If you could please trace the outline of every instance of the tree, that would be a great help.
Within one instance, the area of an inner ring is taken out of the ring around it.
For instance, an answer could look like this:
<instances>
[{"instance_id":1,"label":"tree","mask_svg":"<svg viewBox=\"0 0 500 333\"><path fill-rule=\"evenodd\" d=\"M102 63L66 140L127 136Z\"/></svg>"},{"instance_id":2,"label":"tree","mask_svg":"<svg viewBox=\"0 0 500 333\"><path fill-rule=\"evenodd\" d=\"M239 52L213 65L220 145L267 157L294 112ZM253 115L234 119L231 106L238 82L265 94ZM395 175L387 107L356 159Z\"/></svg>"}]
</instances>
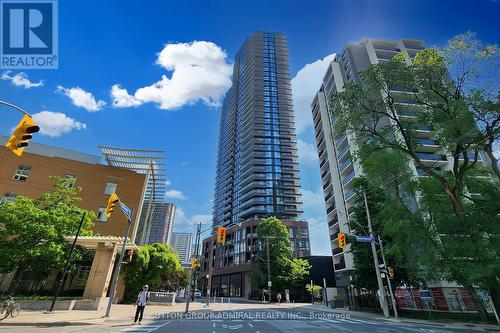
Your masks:
<instances>
[{"instance_id":1,"label":"tree","mask_svg":"<svg viewBox=\"0 0 500 333\"><path fill-rule=\"evenodd\" d=\"M81 199L77 196L81 189L72 185L71 180L59 177L51 177L54 185L52 192L42 194L38 200L19 195L12 201L7 201L0 205L0 224L4 224L4 228L0 228L0 271L7 272L17 270L18 282L24 273L46 274L53 269L59 270L63 268L71 245L65 240L63 236L71 236L76 234L80 221L80 217L84 211L76 206ZM86 216L81 229L80 235L91 235L95 214L91 211L86 211ZM73 254L73 262L78 261L82 253L78 248ZM17 286L16 282L14 292Z\"/></svg>"},{"instance_id":2,"label":"tree","mask_svg":"<svg viewBox=\"0 0 500 333\"><path fill-rule=\"evenodd\" d=\"M346 83L343 91L334 96L331 105L333 117L338 118L334 129L338 134L349 130L363 145L353 153L363 166L368 178L384 191L391 200L380 213L387 211L386 219L380 227L391 242L402 246L388 246L389 253L412 253L404 250L406 237L406 247L430 256L417 255L418 261L425 260L421 276L434 275L434 279L445 278L459 282L474 293L477 286L488 289L494 300L495 307L500 310L498 274L498 208L493 203L498 201L498 183L484 177L494 173L498 176L497 162L491 152L498 137L500 120L498 116L498 81L498 49L493 45L482 46L472 34L468 33L453 38L444 49L430 48L419 52L410 62L402 53L390 61L373 65L362 73L360 80ZM423 158L440 159L440 154L422 154L419 148L422 139L417 132L422 129L430 129L451 162L451 168L448 172L436 167L436 163L425 163ZM493 161L493 168L482 167L480 154L484 150ZM426 231L415 238L407 230ZM412 164L423 177L413 177ZM402 216L391 218L395 211Z\"/></svg>"},{"instance_id":3,"label":"tree","mask_svg":"<svg viewBox=\"0 0 500 333\"><path fill-rule=\"evenodd\" d=\"M161 282L158 288L170 291L177 291L184 288L188 286L189 280L189 270L182 268L170 273L166 271L161 273L160 278Z\"/></svg>"},{"instance_id":4,"label":"tree","mask_svg":"<svg viewBox=\"0 0 500 333\"><path fill-rule=\"evenodd\" d=\"M183 270L177 254L173 253L172 249L169 245L160 243L148 244L140 247L134 254L131 263L126 265L123 270L125 281L125 286L124 301L134 301L138 293L146 283L152 290L160 288L164 288L168 290L177 290L177 287L182 283L182 279L178 280L174 279L170 280L164 278L174 275L181 276L180 270Z\"/></svg>"},{"instance_id":5,"label":"tree","mask_svg":"<svg viewBox=\"0 0 500 333\"><path fill-rule=\"evenodd\" d=\"M321 286L317 285L313 285L307 284L306 287L307 292L310 294L313 299L313 300L320 299L321 295L321 290L323 289Z\"/></svg>"},{"instance_id":6,"label":"tree","mask_svg":"<svg viewBox=\"0 0 500 333\"><path fill-rule=\"evenodd\" d=\"M253 278L261 288L267 288L267 244L269 244L269 256L272 286L277 290L288 288L303 280L304 276L309 275L310 265L306 260L300 259L292 259L293 251L291 247L288 229L280 220L275 217L269 217L261 220L258 229L258 237L260 249L257 255L257 263L254 267L252 272Z\"/></svg>"}]
</instances>

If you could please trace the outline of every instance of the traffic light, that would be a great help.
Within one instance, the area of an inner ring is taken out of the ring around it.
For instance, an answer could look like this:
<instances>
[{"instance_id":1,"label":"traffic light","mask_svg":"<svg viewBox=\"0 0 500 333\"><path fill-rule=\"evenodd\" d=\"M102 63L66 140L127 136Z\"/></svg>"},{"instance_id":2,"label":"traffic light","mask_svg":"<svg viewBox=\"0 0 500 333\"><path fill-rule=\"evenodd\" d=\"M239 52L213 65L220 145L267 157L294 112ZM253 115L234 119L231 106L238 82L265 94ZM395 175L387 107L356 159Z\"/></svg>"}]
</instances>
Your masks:
<instances>
[{"instance_id":1,"label":"traffic light","mask_svg":"<svg viewBox=\"0 0 500 333\"><path fill-rule=\"evenodd\" d=\"M226 228L222 227L218 227L217 236L217 243L224 244L225 244L226 236Z\"/></svg>"},{"instance_id":2,"label":"traffic light","mask_svg":"<svg viewBox=\"0 0 500 333\"><path fill-rule=\"evenodd\" d=\"M7 142L6 147L18 156L21 156L26 146L28 146L28 142L32 139L32 133L36 133L40 130L35 121L28 115L24 115L23 117L15 129L14 132Z\"/></svg>"},{"instance_id":3,"label":"traffic light","mask_svg":"<svg viewBox=\"0 0 500 333\"><path fill-rule=\"evenodd\" d=\"M194 269L200 266L199 263L199 259L197 258L192 258L191 261L191 268Z\"/></svg>"},{"instance_id":4,"label":"traffic light","mask_svg":"<svg viewBox=\"0 0 500 333\"><path fill-rule=\"evenodd\" d=\"M132 262L133 253L133 249L127 249L124 255L123 263L125 263L127 264Z\"/></svg>"},{"instance_id":5,"label":"traffic light","mask_svg":"<svg viewBox=\"0 0 500 333\"><path fill-rule=\"evenodd\" d=\"M340 232L338 234L338 247L341 248L345 248L346 246L346 238L344 233Z\"/></svg>"},{"instance_id":6,"label":"traffic light","mask_svg":"<svg viewBox=\"0 0 500 333\"><path fill-rule=\"evenodd\" d=\"M107 218L110 218L111 214L111 212L113 212L117 202L119 202L119 199L116 193L112 193L109 198L108 201L107 207L105 211L105 214Z\"/></svg>"},{"instance_id":7,"label":"traffic light","mask_svg":"<svg viewBox=\"0 0 500 333\"><path fill-rule=\"evenodd\" d=\"M393 279L394 277L394 268L392 267L387 267L387 273L390 279Z\"/></svg>"}]
</instances>

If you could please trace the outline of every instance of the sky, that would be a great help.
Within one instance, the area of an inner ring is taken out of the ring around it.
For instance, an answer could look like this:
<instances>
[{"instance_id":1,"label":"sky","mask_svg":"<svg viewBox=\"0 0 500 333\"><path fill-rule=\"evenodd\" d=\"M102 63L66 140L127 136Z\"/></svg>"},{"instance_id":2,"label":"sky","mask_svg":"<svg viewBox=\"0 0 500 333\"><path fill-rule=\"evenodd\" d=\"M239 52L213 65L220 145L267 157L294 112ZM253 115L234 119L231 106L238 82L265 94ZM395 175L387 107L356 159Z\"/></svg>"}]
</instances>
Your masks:
<instances>
[{"instance_id":1,"label":"sky","mask_svg":"<svg viewBox=\"0 0 500 333\"><path fill-rule=\"evenodd\" d=\"M310 102L319 87L327 65L346 43L366 38L395 39L407 38L424 40L427 45L444 46L447 40L460 33L473 30L484 43L500 43L500 1L488 0L421 0L417 1L395 0L330 0L300 1L296 0L170 1L105 1L59 0L59 68L54 70L0 70L0 98L16 104L34 115L42 128L33 141L99 155L98 145L161 150L166 151L167 202L174 202L178 208L173 231L194 232L196 223L211 223L221 101L230 85L234 56L247 37L254 31L272 31L284 33L288 38L289 56L296 121L304 210L303 219L310 222L312 254L327 255L331 253L316 149L311 122ZM2 107L0 111L0 134L7 136L20 119L20 114Z\"/></svg>"}]
</instances>

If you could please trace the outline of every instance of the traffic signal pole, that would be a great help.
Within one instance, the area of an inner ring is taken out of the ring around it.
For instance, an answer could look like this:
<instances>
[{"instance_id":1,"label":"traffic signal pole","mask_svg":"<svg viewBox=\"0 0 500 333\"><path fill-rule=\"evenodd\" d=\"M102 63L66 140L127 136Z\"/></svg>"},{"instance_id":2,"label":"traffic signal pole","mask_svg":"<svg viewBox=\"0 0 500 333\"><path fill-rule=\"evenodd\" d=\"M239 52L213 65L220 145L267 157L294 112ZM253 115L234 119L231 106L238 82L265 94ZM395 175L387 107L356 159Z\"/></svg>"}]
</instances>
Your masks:
<instances>
[{"instance_id":1,"label":"traffic signal pole","mask_svg":"<svg viewBox=\"0 0 500 333\"><path fill-rule=\"evenodd\" d=\"M124 255L129 232L131 224L132 224L131 218L127 218L128 221L127 224L126 230L124 235L124 239L120 255L118 264L114 266L113 278L111 288L109 294L109 299L106 312L105 317L109 317L110 315L111 308L116 290L117 283L119 276Z\"/></svg>"},{"instance_id":2,"label":"traffic signal pole","mask_svg":"<svg viewBox=\"0 0 500 333\"><path fill-rule=\"evenodd\" d=\"M388 272L386 274L386 275L388 286L392 304L394 310L394 314L395 318L398 318L398 313L394 296L391 284L390 278ZM383 260L383 264L387 271L387 266L387 265L384 253L383 246L380 236L378 236L378 240L381 251L382 258Z\"/></svg>"},{"instance_id":3,"label":"traffic signal pole","mask_svg":"<svg viewBox=\"0 0 500 333\"><path fill-rule=\"evenodd\" d=\"M268 281L269 301L271 304L272 300L272 295L271 290L272 288L270 264L270 260L269 243L269 236L267 236L266 239L266 243L267 261L267 267Z\"/></svg>"},{"instance_id":4,"label":"traffic signal pole","mask_svg":"<svg viewBox=\"0 0 500 333\"><path fill-rule=\"evenodd\" d=\"M385 290L381 276L378 257L375 245L373 241L371 243L372 253L374 261L374 265L376 273L377 281L379 289L379 299L382 310L385 318L389 318L389 313L385 295ZM364 201L367 218L369 233L370 237L374 238L373 232L367 198L365 192L363 192Z\"/></svg>"},{"instance_id":5,"label":"traffic signal pole","mask_svg":"<svg viewBox=\"0 0 500 333\"><path fill-rule=\"evenodd\" d=\"M81 218L80 223L71 248L70 251L69 255L68 255L63 273L58 285L56 292L52 301L50 309L46 312L51 313L52 313L54 309L55 303L59 294L70 264L72 255L82 227L86 214L86 212L83 212Z\"/></svg>"},{"instance_id":6,"label":"traffic signal pole","mask_svg":"<svg viewBox=\"0 0 500 333\"><path fill-rule=\"evenodd\" d=\"M212 275L213 271L212 267L213 263L213 259L214 253L213 254L214 248L213 244L214 242L214 232L215 228L213 226L212 228L209 251L209 264L208 271L207 292L207 308L208 308L210 304L211 288Z\"/></svg>"},{"instance_id":7,"label":"traffic signal pole","mask_svg":"<svg viewBox=\"0 0 500 333\"><path fill-rule=\"evenodd\" d=\"M193 275L195 274L196 266L195 264L194 268L192 263L189 279L187 294L186 306L185 307L185 313L189 313L189 306L191 298L191 293L195 292L194 291L193 285L196 285L195 281L197 280L195 278L193 282ZM195 244L195 254L194 258L198 259L198 255L199 243L201 235L201 223L199 223L197 227L196 237Z\"/></svg>"}]
</instances>

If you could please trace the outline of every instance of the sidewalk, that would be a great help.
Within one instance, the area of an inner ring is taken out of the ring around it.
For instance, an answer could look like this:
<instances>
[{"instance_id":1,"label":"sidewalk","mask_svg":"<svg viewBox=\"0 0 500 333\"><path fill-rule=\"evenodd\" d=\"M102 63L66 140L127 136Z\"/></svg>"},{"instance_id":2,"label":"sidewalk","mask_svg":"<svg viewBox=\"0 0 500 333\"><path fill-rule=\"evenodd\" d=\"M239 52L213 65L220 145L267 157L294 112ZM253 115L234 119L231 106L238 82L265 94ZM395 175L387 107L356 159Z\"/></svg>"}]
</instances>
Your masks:
<instances>
[{"instance_id":1,"label":"sidewalk","mask_svg":"<svg viewBox=\"0 0 500 333\"><path fill-rule=\"evenodd\" d=\"M372 320L383 320L398 323L402 323L424 325L455 329L473 329L485 331L500 332L500 326L485 324L463 323L459 322L455 323L447 322L416 319L400 317L401 318L396 319L392 317L386 319L380 314L360 311L350 310L346 308L339 308L333 309L322 304L318 304L314 305L310 304L305 306L300 306L300 308L308 311L331 312L360 317Z\"/></svg>"},{"instance_id":2,"label":"sidewalk","mask_svg":"<svg viewBox=\"0 0 500 333\"><path fill-rule=\"evenodd\" d=\"M135 308L129 304L113 304L110 318L105 318L105 309L100 311L82 310L60 311L56 311L50 314L46 314L41 311L28 311L24 310L15 318L9 317L0 322L0 326L38 326L42 327L59 326L68 326L101 325L107 323L132 323L135 312ZM207 303L201 303L197 301L190 303L189 311L224 311L252 309L261 309L268 308L269 304L247 303L220 303L220 299L215 303L211 302L209 310L205 307ZM175 312L185 312L185 303L177 303L173 306L147 305L144 314L143 322L146 323L153 320L153 315Z\"/></svg>"},{"instance_id":3,"label":"sidewalk","mask_svg":"<svg viewBox=\"0 0 500 333\"><path fill-rule=\"evenodd\" d=\"M15 318L9 317L0 322L0 326L39 326L43 327L54 326L65 326L70 325L74 326L87 325L98 325L107 322L132 322L135 312L133 305L121 304L114 304L111 310L111 314L109 318L104 317L106 311L77 310L65 311L54 311L54 313L46 314L41 311L21 311L19 315ZM144 322L152 320L152 313L159 313L184 311L185 304L179 303L172 306L168 306L147 305L144 315ZM195 309L202 308L202 306L192 302L189 309Z\"/></svg>"}]
</instances>

